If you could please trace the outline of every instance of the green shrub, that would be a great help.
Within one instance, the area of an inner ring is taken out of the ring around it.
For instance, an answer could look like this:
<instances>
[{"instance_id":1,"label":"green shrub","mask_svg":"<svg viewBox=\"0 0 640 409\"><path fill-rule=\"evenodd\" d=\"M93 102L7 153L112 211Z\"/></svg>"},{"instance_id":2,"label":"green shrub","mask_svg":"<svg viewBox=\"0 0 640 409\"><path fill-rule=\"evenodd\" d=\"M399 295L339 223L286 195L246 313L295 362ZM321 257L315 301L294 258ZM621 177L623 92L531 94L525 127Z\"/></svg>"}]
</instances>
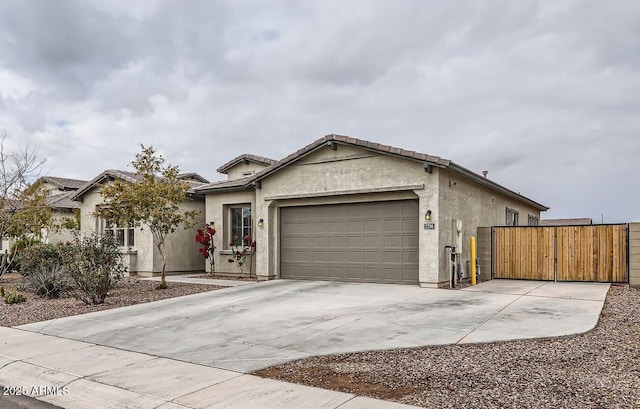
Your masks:
<instances>
[{"instance_id":1,"label":"green shrub","mask_svg":"<svg viewBox=\"0 0 640 409\"><path fill-rule=\"evenodd\" d=\"M24 248L19 254L19 260L24 281L26 287L42 298L57 298L70 289L69 280L64 270L62 254L69 246L65 245L42 244L38 244Z\"/></svg>"},{"instance_id":2,"label":"green shrub","mask_svg":"<svg viewBox=\"0 0 640 409\"><path fill-rule=\"evenodd\" d=\"M14 291L10 292L6 292L3 296L3 299L6 304L15 304L25 302L27 298L25 294Z\"/></svg>"},{"instance_id":3,"label":"green shrub","mask_svg":"<svg viewBox=\"0 0 640 409\"><path fill-rule=\"evenodd\" d=\"M91 305L104 303L105 298L116 283L122 279L126 268L122 262L122 257L118 243L112 235L103 235L94 234L82 238L76 237L71 245L65 247L62 253L62 257L65 273L70 278L70 293L77 299Z\"/></svg>"},{"instance_id":4,"label":"green shrub","mask_svg":"<svg viewBox=\"0 0 640 409\"><path fill-rule=\"evenodd\" d=\"M41 241L37 239L25 237L23 237L13 242L10 248L8 260L11 260L11 264L8 269L11 270L20 271L21 267L19 259L20 254L23 250L27 248L41 243Z\"/></svg>"}]
</instances>

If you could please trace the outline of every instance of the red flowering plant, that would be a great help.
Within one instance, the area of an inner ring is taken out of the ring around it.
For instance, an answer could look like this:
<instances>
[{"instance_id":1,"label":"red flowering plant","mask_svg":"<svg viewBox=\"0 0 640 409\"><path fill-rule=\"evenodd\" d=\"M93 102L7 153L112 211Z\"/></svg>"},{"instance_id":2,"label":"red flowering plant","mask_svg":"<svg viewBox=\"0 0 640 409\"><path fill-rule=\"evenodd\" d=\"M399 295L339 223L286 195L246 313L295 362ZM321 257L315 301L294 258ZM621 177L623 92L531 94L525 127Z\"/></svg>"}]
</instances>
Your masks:
<instances>
[{"instance_id":1,"label":"red flowering plant","mask_svg":"<svg viewBox=\"0 0 640 409\"><path fill-rule=\"evenodd\" d=\"M207 223L203 229L198 229L195 240L201 245L198 251L209 263L210 267L210 274L215 276L215 256L214 258L216 248L214 242L213 237L216 233L215 228L211 225Z\"/></svg>"},{"instance_id":2,"label":"red flowering plant","mask_svg":"<svg viewBox=\"0 0 640 409\"><path fill-rule=\"evenodd\" d=\"M247 235L241 238L234 236L232 240L229 244L231 248L232 254L228 261L230 263L235 263L240 269L241 274L243 274L246 261L247 257L252 256L255 250L256 246L256 242L252 240L250 236ZM251 278L251 267L249 273ZM251 264L251 260L250 258L249 264Z\"/></svg>"}]
</instances>

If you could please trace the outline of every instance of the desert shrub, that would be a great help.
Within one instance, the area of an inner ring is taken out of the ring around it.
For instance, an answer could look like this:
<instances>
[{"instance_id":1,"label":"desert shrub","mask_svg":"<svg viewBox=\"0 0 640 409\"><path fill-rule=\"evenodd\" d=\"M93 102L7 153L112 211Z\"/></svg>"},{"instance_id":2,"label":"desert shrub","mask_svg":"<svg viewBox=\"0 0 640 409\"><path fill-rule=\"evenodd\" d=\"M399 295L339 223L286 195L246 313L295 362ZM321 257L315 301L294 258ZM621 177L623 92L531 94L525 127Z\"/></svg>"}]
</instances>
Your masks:
<instances>
[{"instance_id":1,"label":"desert shrub","mask_svg":"<svg viewBox=\"0 0 640 409\"><path fill-rule=\"evenodd\" d=\"M87 304L102 304L113 286L122 279L126 268L122 262L122 256L116 239L111 235L99 235L94 233L90 236L80 238L76 237L71 245L65 247L62 256L65 273L70 278L70 293L77 299Z\"/></svg>"},{"instance_id":2,"label":"desert shrub","mask_svg":"<svg viewBox=\"0 0 640 409\"><path fill-rule=\"evenodd\" d=\"M36 245L41 244L40 240L33 238L26 237L22 237L14 242L11 246L9 252L9 256L7 260L11 262L10 263L9 270L21 271L21 267L19 259L20 259L20 254L27 248Z\"/></svg>"},{"instance_id":3,"label":"desert shrub","mask_svg":"<svg viewBox=\"0 0 640 409\"><path fill-rule=\"evenodd\" d=\"M25 286L42 298L58 298L70 289L68 278L63 267L63 260L62 253L70 246L64 245L42 244L37 244L25 248L20 252L18 257Z\"/></svg>"},{"instance_id":4,"label":"desert shrub","mask_svg":"<svg viewBox=\"0 0 640 409\"><path fill-rule=\"evenodd\" d=\"M25 294L17 292L18 291L5 292L3 291L4 295L2 297L5 303L8 304L15 304L25 302L27 298Z\"/></svg>"}]
</instances>

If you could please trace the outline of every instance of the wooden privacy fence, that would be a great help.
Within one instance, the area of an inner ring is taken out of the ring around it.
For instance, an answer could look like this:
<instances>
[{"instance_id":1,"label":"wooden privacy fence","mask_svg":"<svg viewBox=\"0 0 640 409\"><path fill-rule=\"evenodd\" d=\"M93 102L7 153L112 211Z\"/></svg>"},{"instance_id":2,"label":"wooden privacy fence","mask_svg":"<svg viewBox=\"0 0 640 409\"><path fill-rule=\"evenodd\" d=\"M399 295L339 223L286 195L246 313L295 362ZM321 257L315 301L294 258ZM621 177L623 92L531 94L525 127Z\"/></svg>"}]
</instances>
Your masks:
<instances>
[{"instance_id":1,"label":"wooden privacy fence","mask_svg":"<svg viewBox=\"0 0 640 409\"><path fill-rule=\"evenodd\" d=\"M571 281L616 282L620 283L628 281L628 232L626 224L610 225L557 226L492 227L492 272L494 278Z\"/></svg>"}]
</instances>

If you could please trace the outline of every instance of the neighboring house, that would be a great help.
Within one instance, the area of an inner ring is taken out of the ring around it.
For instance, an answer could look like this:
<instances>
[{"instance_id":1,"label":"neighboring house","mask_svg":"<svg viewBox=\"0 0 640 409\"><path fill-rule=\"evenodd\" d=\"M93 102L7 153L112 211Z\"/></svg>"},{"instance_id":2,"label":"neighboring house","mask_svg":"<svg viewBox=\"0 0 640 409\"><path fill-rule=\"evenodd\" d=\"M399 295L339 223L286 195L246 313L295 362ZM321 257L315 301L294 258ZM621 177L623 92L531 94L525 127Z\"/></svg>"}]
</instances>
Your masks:
<instances>
[{"instance_id":1,"label":"neighboring house","mask_svg":"<svg viewBox=\"0 0 640 409\"><path fill-rule=\"evenodd\" d=\"M258 243L252 269L262 280L279 278L413 284L429 287L447 286L450 275L450 251L446 246L456 245L462 267L469 258L469 240L479 226L519 224L523 221L536 220L547 207L471 171L447 159L339 135L327 135L277 162L252 155L242 155L222 166L219 171L228 175L228 180L202 185L194 191L206 197L206 221L216 223L217 272L238 272L235 264L227 262L231 253L229 243L234 235L249 235Z\"/></svg>"},{"instance_id":2,"label":"neighboring house","mask_svg":"<svg viewBox=\"0 0 640 409\"><path fill-rule=\"evenodd\" d=\"M64 227L68 220L77 220L76 212L79 212L79 203L70 199L76 191L85 185L88 181L82 180L48 176L43 176L35 182L41 184L40 189L45 194L47 203L52 210L53 214L53 222L56 227L48 231L43 229L43 238L45 242L50 243L66 242L73 239L73 231Z\"/></svg>"},{"instance_id":3,"label":"neighboring house","mask_svg":"<svg viewBox=\"0 0 640 409\"><path fill-rule=\"evenodd\" d=\"M115 170L106 170L87 183L73 195L72 200L79 202L81 224L80 228L81 234L87 235L93 232L111 232L118 239L130 275L135 275L146 277L160 274L162 270L161 259L157 249L154 245L152 235L148 228L140 227L117 226L109 221L94 217L96 209L104 203L100 191L100 185L117 179L132 183L138 183L140 176L134 172ZM204 199L193 195L191 190L183 203L183 210L196 210L200 212L195 227L186 230L181 228L167 237L166 247L167 251L167 261L166 274L172 274L197 271L203 271L203 260L194 242L197 228L204 224ZM189 183L192 189L202 185L208 181L196 173L179 174L179 178Z\"/></svg>"},{"instance_id":4,"label":"neighboring house","mask_svg":"<svg viewBox=\"0 0 640 409\"><path fill-rule=\"evenodd\" d=\"M75 219L75 213L79 208L79 204L70 199L74 192L88 182L83 180L65 178L50 176L43 176L34 182L34 186L37 186L41 193L45 195L45 199L52 211L53 223L55 227L51 229L43 229L41 236L42 240L47 243L52 243L65 242L73 238L72 231L63 227L65 223L66 219ZM9 250L14 239L3 239L0 245L0 251L4 252Z\"/></svg>"}]
</instances>

